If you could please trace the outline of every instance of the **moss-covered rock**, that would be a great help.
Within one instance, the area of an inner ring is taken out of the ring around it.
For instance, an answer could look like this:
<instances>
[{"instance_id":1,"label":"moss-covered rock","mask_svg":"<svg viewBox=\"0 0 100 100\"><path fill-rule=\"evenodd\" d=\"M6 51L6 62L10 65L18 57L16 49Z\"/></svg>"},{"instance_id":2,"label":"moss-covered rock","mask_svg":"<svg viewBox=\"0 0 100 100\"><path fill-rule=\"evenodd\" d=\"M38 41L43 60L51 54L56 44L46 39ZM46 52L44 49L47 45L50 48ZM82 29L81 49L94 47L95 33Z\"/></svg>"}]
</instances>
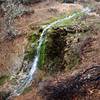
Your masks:
<instances>
[{"instance_id":1,"label":"moss-covered rock","mask_svg":"<svg viewBox=\"0 0 100 100\"><path fill-rule=\"evenodd\" d=\"M79 43L81 46L82 39L87 35L86 32L89 31L89 27L86 26L88 25L81 25L81 23L77 25L71 25L63 27L53 28L51 32L50 30L47 34L46 40L45 59L45 66L43 66L43 69L52 74L53 73L60 72L58 71L63 71L67 69L71 69L75 66L79 64L81 60L80 50Z\"/></svg>"},{"instance_id":2,"label":"moss-covered rock","mask_svg":"<svg viewBox=\"0 0 100 100\"><path fill-rule=\"evenodd\" d=\"M29 42L29 43L27 47L27 49L25 55L24 60L32 61L36 53L36 49L38 44L39 35L41 34L37 34L34 32L32 33L31 34L28 38Z\"/></svg>"}]
</instances>

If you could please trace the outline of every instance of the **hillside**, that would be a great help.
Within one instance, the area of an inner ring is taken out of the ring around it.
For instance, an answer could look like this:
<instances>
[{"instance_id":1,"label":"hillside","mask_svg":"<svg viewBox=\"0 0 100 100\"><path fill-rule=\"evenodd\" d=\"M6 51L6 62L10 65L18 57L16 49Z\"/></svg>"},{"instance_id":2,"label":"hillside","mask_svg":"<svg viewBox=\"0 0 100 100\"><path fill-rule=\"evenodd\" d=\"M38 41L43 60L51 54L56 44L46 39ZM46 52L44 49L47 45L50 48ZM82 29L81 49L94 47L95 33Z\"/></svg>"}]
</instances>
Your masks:
<instances>
[{"instance_id":1,"label":"hillside","mask_svg":"<svg viewBox=\"0 0 100 100\"><path fill-rule=\"evenodd\" d=\"M100 2L95 0L79 0L75 3L64 3L54 0L24 0L18 1L8 0L6 1L1 1L0 4L0 63L0 100L59 100L99 100L100 96L100 10Z\"/></svg>"}]
</instances>

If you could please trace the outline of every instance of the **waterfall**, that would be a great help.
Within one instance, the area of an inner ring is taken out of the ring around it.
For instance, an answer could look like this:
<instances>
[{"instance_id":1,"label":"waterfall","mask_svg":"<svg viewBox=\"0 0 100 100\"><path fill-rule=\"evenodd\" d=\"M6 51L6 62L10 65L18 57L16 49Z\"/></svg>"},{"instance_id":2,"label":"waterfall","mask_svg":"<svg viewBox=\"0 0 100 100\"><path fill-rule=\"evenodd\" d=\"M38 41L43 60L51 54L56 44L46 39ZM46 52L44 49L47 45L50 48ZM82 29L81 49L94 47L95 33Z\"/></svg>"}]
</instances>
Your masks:
<instances>
[{"instance_id":1,"label":"waterfall","mask_svg":"<svg viewBox=\"0 0 100 100\"><path fill-rule=\"evenodd\" d=\"M74 13L74 14L68 17L66 17L62 19L60 19L52 23L45 28L44 29L40 37L38 47L37 48L35 57L34 57L32 66L28 74L28 76L27 74L25 78L24 78L22 83L20 84L18 85L20 86L17 86L12 94L12 95L17 96L15 95L20 95L28 85L32 82L35 71L36 73L38 62L39 62L40 52L41 46L43 42L45 39L47 31L54 26L63 22L64 21L68 20L78 15L80 13ZM86 13L91 11L87 8L85 9L83 9L82 12L86 12Z\"/></svg>"}]
</instances>

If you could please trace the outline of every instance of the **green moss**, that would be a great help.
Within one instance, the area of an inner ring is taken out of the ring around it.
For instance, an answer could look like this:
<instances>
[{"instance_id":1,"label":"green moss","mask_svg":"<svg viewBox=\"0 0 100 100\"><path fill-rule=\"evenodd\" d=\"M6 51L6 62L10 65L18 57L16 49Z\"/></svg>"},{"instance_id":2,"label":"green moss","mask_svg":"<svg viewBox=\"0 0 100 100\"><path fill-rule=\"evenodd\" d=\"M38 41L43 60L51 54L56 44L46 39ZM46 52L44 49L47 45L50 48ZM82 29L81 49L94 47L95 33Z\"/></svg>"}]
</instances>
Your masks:
<instances>
[{"instance_id":1,"label":"green moss","mask_svg":"<svg viewBox=\"0 0 100 100\"><path fill-rule=\"evenodd\" d=\"M30 33L30 36L28 38L29 42L33 43L34 42L36 41L38 37L36 36L34 32Z\"/></svg>"},{"instance_id":2,"label":"green moss","mask_svg":"<svg viewBox=\"0 0 100 100\"><path fill-rule=\"evenodd\" d=\"M69 26L75 24L76 20L74 18L70 18L72 19L65 20L61 23L59 24L57 24L53 27L62 27Z\"/></svg>"},{"instance_id":3,"label":"green moss","mask_svg":"<svg viewBox=\"0 0 100 100\"><path fill-rule=\"evenodd\" d=\"M38 45L38 41L41 34L41 32L39 32L38 35L34 35L34 33L31 33L31 34L28 39L29 39L29 43L28 46L25 57L24 58L25 60L32 61L33 60L36 53L36 50ZM40 52L39 64L38 65L39 69L41 69L45 61L45 50L46 46L45 41L44 41L41 47ZM31 47L31 44L34 43L34 48Z\"/></svg>"},{"instance_id":4,"label":"green moss","mask_svg":"<svg viewBox=\"0 0 100 100\"><path fill-rule=\"evenodd\" d=\"M22 94L25 94L31 91L32 89L31 85L30 87L25 88Z\"/></svg>"},{"instance_id":5,"label":"green moss","mask_svg":"<svg viewBox=\"0 0 100 100\"><path fill-rule=\"evenodd\" d=\"M37 44L37 42L39 37L37 36L39 35L35 35L34 32L32 33L31 34L28 38L29 42L27 49L26 54L24 58L25 60L32 61L35 55L38 42ZM34 47L31 47L32 44L34 44Z\"/></svg>"},{"instance_id":6,"label":"green moss","mask_svg":"<svg viewBox=\"0 0 100 100\"><path fill-rule=\"evenodd\" d=\"M43 25L47 25L54 22L54 21L58 21L57 20L65 18L65 17L68 15L64 13L60 15L55 17L52 17L47 21L41 24Z\"/></svg>"},{"instance_id":7,"label":"green moss","mask_svg":"<svg viewBox=\"0 0 100 100\"><path fill-rule=\"evenodd\" d=\"M74 15L72 14L77 14L75 16L69 19L64 20L60 23L58 23L53 26L54 28L59 27L66 27L72 25L74 25L79 22L80 18L85 15L85 14L79 11L75 11L77 12L72 12L69 16ZM59 17L58 16L57 20L62 19L68 16L65 15L63 15ZM53 30L51 29L50 29L48 30ZM56 20L55 19L55 21L56 21Z\"/></svg>"},{"instance_id":8,"label":"green moss","mask_svg":"<svg viewBox=\"0 0 100 100\"><path fill-rule=\"evenodd\" d=\"M42 69L44 64L45 64L45 60L46 54L45 49L46 51L46 42L44 41L41 46L40 53L39 61L38 65L39 69Z\"/></svg>"},{"instance_id":9,"label":"green moss","mask_svg":"<svg viewBox=\"0 0 100 100\"><path fill-rule=\"evenodd\" d=\"M3 75L5 76L1 76L0 79L0 85L3 85L9 78L9 76Z\"/></svg>"},{"instance_id":10,"label":"green moss","mask_svg":"<svg viewBox=\"0 0 100 100\"><path fill-rule=\"evenodd\" d=\"M36 52L37 51L33 48L30 48L27 52L26 50L26 54L24 58L26 60L32 61Z\"/></svg>"},{"instance_id":11,"label":"green moss","mask_svg":"<svg viewBox=\"0 0 100 100\"><path fill-rule=\"evenodd\" d=\"M85 13L84 13L79 10L75 10L70 13L71 14L64 13L56 17L54 17L50 18L47 22L43 23L45 25L49 24L60 19L62 19L68 16L70 16L74 14L76 14L76 16L61 23L60 22L60 26L63 26L61 24L65 23L65 26L67 24L68 26L70 22L70 25L73 21L73 20L85 15Z\"/></svg>"}]
</instances>

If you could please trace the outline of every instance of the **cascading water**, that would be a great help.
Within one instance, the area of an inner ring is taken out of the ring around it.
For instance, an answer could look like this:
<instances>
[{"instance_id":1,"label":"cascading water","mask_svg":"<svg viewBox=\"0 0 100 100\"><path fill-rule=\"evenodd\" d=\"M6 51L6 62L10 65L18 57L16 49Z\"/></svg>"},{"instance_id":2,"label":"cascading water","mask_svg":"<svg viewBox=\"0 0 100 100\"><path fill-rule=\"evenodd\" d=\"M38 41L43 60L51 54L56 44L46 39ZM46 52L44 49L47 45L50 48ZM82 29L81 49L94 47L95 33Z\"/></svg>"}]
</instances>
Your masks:
<instances>
[{"instance_id":1,"label":"cascading water","mask_svg":"<svg viewBox=\"0 0 100 100\"><path fill-rule=\"evenodd\" d=\"M52 23L45 28L42 33L39 40L39 44L37 48L37 52L35 57L33 61L33 63L28 75L27 74L26 78L22 79L24 80L23 83L18 86L14 91L13 95L20 95L27 86L28 85L30 84L33 78L33 75L35 72L36 71L39 59L41 46L44 40L45 40L45 36L48 30L52 27L57 24L59 24L64 21L74 17L75 15L76 17L76 14L72 14L74 15L67 17L63 19L59 19L59 20Z\"/></svg>"},{"instance_id":2,"label":"cascading water","mask_svg":"<svg viewBox=\"0 0 100 100\"><path fill-rule=\"evenodd\" d=\"M78 13L74 13L74 14L68 17L66 17L62 19L60 19L52 23L45 28L42 33L39 40L39 46L38 44L36 55L33 61L32 67L31 68L28 74L28 76L27 74L25 78L24 78L22 83L20 84L15 88L13 93L12 94L13 96L20 95L27 86L32 82L33 76L35 72L37 69L37 67L39 59L41 46L43 42L45 39L47 31L54 26L63 22L64 21L68 20L78 15ZM89 13L90 11L90 9L86 8L87 9L83 9L82 12Z\"/></svg>"}]
</instances>

